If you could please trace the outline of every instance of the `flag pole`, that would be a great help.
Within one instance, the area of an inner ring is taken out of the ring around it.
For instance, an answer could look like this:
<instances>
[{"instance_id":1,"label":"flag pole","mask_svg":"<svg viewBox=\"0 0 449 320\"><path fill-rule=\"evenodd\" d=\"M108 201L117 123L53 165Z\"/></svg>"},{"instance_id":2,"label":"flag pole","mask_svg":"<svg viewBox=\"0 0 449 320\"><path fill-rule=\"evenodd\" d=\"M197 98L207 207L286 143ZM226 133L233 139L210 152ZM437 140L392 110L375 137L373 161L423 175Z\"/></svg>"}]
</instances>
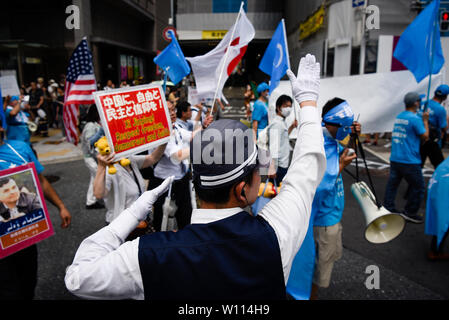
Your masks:
<instances>
[{"instance_id":1,"label":"flag pole","mask_svg":"<svg viewBox=\"0 0 449 320\"><path fill-rule=\"evenodd\" d=\"M229 53L229 49L231 45L237 25L237 23L241 15L241 12L243 8L244 3L242 0L241 5L239 11L231 36L229 43L226 50L224 61L219 76L219 78L215 92L213 101L212 105L211 114L213 117L213 112L218 92L219 87L221 82L223 72L226 65L227 58Z\"/></svg>"},{"instance_id":2,"label":"flag pole","mask_svg":"<svg viewBox=\"0 0 449 320\"><path fill-rule=\"evenodd\" d=\"M283 30L284 34L285 45L287 53L287 62L289 70L291 68L290 64L289 55L289 50L288 46L286 30L285 25L285 21L284 19L280 20L282 21Z\"/></svg>"},{"instance_id":3,"label":"flag pole","mask_svg":"<svg viewBox=\"0 0 449 320\"><path fill-rule=\"evenodd\" d=\"M292 70L291 69L291 68L289 56L289 51L287 37L286 29L285 24L285 20L283 19L281 20L283 28L285 45L286 49L287 61L288 69ZM294 119L297 120L297 110L295 101L293 101L294 103L293 102Z\"/></svg>"},{"instance_id":4,"label":"flag pole","mask_svg":"<svg viewBox=\"0 0 449 320\"><path fill-rule=\"evenodd\" d=\"M432 77L433 69L435 42L435 36L436 34L435 29L437 26L436 21L438 17L439 7L435 7L435 13L436 17L433 21L431 40L432 41L431 48L431 58L430 67L429 78L427 94L427 98L423 111L426 112L430 98L431 79Z\"/></svg>"},{"instance_id":5,"label":"flag pole","mask_svg":"<svg viewBox=\"0 0 449 320\"><path fill-rule=\"evenodd\" d=\"M164 74L163 89L165 95L166 92L167 76L167 74L168 68L164 70Z\"/></svg>"}]
</instances>

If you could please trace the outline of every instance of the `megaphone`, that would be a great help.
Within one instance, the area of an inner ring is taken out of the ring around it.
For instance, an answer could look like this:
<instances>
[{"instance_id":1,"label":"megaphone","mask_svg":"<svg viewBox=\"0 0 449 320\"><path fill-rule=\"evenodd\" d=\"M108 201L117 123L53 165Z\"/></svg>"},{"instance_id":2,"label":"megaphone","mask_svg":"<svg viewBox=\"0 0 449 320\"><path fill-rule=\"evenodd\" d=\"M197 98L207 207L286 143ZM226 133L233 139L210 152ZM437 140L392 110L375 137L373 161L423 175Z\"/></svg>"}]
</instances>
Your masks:
<instances>
[{"instance_id":1,"label":"megaphone","mask_svg":"<svg viewBox=\"0 0 449 320\"><path fill-rule=\"evenodd\" d=\"M28 128L30 132L34 132L37 131L38 127L37 124L31 121L28 121L27 124Z\"/></svg>"},{"instance_id":2,"label":"megaphone","mask_svg":"<svg viewBox=\"0 0 449 320\"><path fill-rule=\"evenodd\" d=\"M377 244L389 242L398 236L403 231L405 224L405 220L398 214L392 213L382 206L379 208L376 203L375 197L365 182L362 181L352 184L351 191L359 204L364 214L366 222L365 237L369 242Z\"/></svg>"}]
</instances>

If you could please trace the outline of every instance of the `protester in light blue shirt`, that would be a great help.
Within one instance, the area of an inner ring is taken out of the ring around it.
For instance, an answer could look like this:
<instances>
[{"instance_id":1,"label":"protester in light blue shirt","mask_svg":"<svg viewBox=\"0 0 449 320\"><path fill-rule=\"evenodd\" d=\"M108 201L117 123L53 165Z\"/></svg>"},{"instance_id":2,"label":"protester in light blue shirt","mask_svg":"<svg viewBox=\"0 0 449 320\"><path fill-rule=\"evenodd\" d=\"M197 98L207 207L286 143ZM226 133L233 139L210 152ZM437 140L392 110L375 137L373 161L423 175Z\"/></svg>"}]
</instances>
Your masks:
<instances>
[{"instance_id":1,"label":"protester in light blue shirt","mask_svg":"<svg viewBox=\"0 0 449 320\"><path fill-rule=\"evenodd\" d=\"M426 213L425 234L431 235L432 237L430 250L427 256L429 260L449 260L449 253L443 253L444 243L449 233L449 201L447 201L447 197L449 194L449 157L441 163L435 171L429 183L428 190Z\"/></svg>"},{"instance_id":2,"label":"protester in light blue shirt","mask_svg":"<svg viewBox=\"0 0 449 320\"><path fill-rule=\"evenodd\" d=\"M429 139L422 144L420 150L420 154L423 168L428 156L435 169L441 162L445 160L441 149L442 145L442 136L448 128L447 121L447 116L445 108L441 104L446 100L449 93L449 85L443 84L438 87L432 100L428 101L427 106L427 110L429 114Z\"/></svg>"},{"instance_id":3,"label":"protester in light blue shirt","mask_svg":"<svg viewBox=\"0 0 449 320\"><path fill-rule=\"evenodd\" d=\"M254 134L254 137L258 138L258 133L265 128L268 124L268 105L269 87L264 81L257 87L257 91L260 96L254 104L254 109L252 115L252 126Z\"/></svg>"},{"instance_id":4,"label":"protester in light blue shirt","mask_svg":"<svg viewBox=\"0 0 449 320\"><path fill-rule=\"evenodd\" d=\"M391 212L399 213L405 220L415 223L423 223L423 217L417 213L424 195L424 181L421 166L421 160L419 150L421 141L426 141L429 136L429 130L428 126L429 112L423 112L422 119L416 114L421 105L421 98L419 94L415 92L410 92L405 95L404 100L406 110L399 114L396 118L392 134L392 143L390 161L390 174L385 193L384 202L384 207ZM403 177L409 183L409 191L407 194L407 201L404 210L398 210L395 205L395 199L398 187Z\"/></svg>"},{"instance_id":5,"label":"protester in light blue shirt","mask_svg":"<svg viewBox=\"0 0 449 320\"><path fill-rule=\"evenodd\" d=\"M30 145L30 134L27 123L30 119L30 113L25 111L30 109L29 104L21 102L19 96L14 96L10 98L9 104L6 108L5 112L6 116L7 125L6 137L10 140L15 140L22 141Z\"/></svg>"},{"instance_id":6,"label":"protester in light blue shirt","mask_svg":"<svg viewBox=\"0 0 449 320\"><path fill-rule=\"evenodd\" d=\"M342 140L353 131L352 127L355 127L356 132L360 134L361 128L360 123L354 122L354 114L347 102L339 98L334 98L326 103L322 111L324 144L326 155L326 172L320 184L316 190L312 206L311 217L306 237L299 251L295 257L287 286L287 293L297 300L316 299L319 286L325 288L329 286L334 262L341 257L342 247L342 229L340 221L342 217L344 206L344 188L340 172L356 158L356 154L348 154L349 150L342 147L338 141ZM348 145L353 145L351 140Z\"/></svg>"},{"instance_id":7,"label":"protester in light blue shirt","mask_svg":"<svg viewBox=\"0 0 449 320\"><path fill-rule=\"evenodd\" d=\"M38 257L37 246L33 245L0 260L0 300L32 300L37 282ZM67 228L71 223L71 215L51 185L43 174L44 167L40 163L27 143L20 141L11 140L3 141L2 135L0 134L0 171L33 162L34 163L45 198L58 208L61 221L61 228ZM0 133L3 129L0 124Z\"/></svg>"}]
</instances>

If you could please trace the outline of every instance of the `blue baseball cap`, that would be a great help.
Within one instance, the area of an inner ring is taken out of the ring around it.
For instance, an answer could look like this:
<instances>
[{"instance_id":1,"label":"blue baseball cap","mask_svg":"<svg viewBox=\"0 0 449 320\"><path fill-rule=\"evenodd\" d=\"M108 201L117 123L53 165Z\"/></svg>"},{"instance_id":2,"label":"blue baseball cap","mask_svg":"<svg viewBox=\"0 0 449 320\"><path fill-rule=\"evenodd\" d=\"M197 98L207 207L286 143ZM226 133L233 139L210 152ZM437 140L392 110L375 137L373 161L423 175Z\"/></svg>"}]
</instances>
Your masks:
<instances>
[{"instance_id":1,"label":"blue baseball cap","mask_svg":"<svg viewBox=\"0 0 449 320\"><path fill-rule=\"evenodd\" d=\"M12 96L10 100L10 102L16 101L20 100L19 97L20 96Z\"/></svg>"},{"instance_id":2,"label":"blue baseball cap","mask_svg":"<svg viewBox=\"0 0 449 320\"><path fill-rule=\"evenodd\" d=\"M435 94L440 95L444 95L442 96L449 95L449 86L445 84L441 84L443 85L438 86L435 92Z\"/></svg>"},{"instance_id":3,"label":"blue baseball cap","mask_svg":"<svg viewBox=\"0 0 449 320\"><path fill-rule=\"evenodd\" d=\"M257 88L257 93L259 94L264 91L267 90L269 90L269 87L267 83L263 82L259 84Z\"/></svg>"}]
</instances>

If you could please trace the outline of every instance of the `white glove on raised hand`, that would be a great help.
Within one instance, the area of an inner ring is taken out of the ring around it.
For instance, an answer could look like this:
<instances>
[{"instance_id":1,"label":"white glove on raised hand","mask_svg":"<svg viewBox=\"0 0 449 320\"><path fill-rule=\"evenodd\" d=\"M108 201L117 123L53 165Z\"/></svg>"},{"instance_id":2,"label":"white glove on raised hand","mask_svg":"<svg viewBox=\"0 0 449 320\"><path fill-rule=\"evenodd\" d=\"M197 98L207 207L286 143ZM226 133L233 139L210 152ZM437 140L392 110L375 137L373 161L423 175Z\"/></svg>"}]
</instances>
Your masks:
<instances>
[{"instance_id":1,"label":"white glove on raised hand","mask_svg":"<svg viewBox=\"0 0 449 320\"><path fill-rule=\"evenodd\" d=\"M301 58L298 70L297 78L291 70L287 70L287 74L290 80L292 87L292 92L298 104L305 101L317 101L318 99L320 83L320 64L316 62L315 56L307 53L306 57Z\"/></svg>"},{"instance_id":2,"label":"white glove on raised hand","mask_svg":"<svg viewBox=\"0 0 449 320\"><path fill-rule=\"evenodd\" d=\"M165 179L163 183L159 186L153 190L147 191L140 196L127 210L139 221L145 220L149 212L152 211L152 206L161 195L167 191L170 185L174 181L174 176L172 176L166 179Z\"/></svg>"}]
</instances>

